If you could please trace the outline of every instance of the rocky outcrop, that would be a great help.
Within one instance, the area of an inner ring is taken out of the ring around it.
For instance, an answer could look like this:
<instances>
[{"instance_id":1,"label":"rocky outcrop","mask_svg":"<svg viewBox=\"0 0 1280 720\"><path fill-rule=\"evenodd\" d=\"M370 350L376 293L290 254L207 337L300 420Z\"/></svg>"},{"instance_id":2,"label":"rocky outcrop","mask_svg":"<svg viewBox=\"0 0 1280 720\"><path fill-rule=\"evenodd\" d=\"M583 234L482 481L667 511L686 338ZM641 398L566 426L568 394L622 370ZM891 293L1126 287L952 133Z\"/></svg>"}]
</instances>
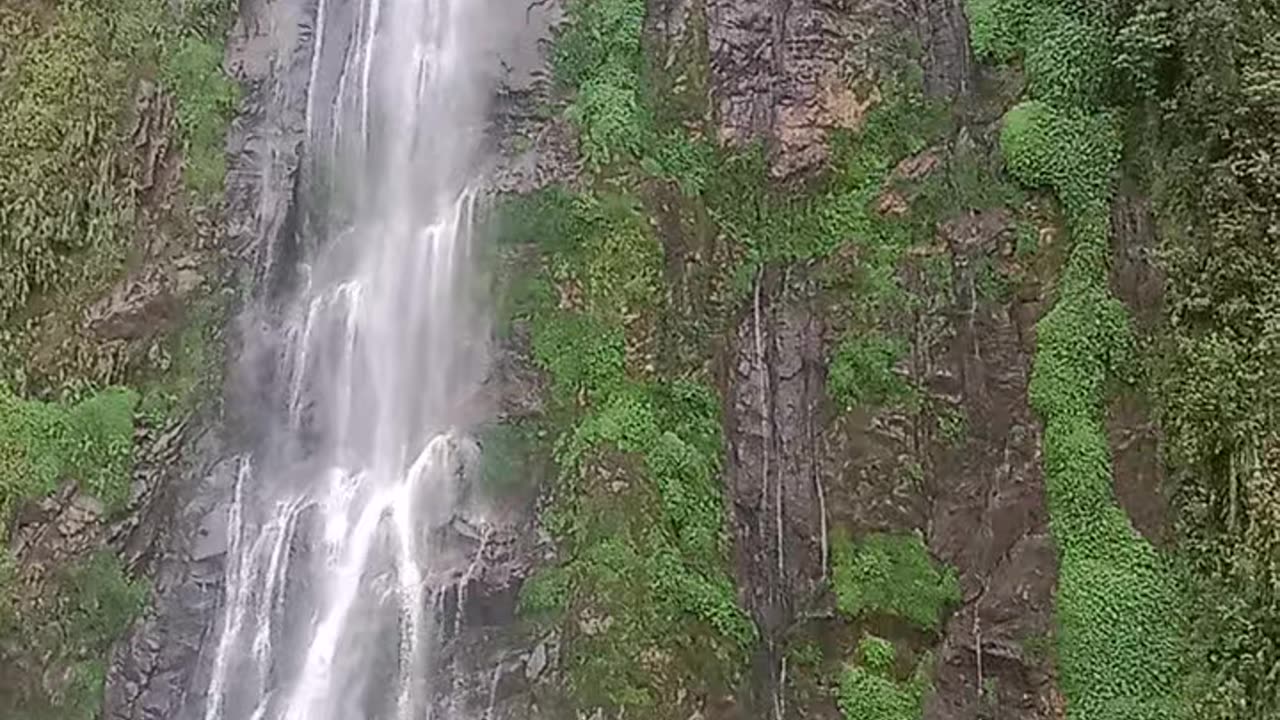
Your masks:
<instances>
[{"instance_id":1,"label":"rocky outcrop","mask_svg":"<svg viewBox=\"0 0 1280 720\"><path fill-rule=\"evenodd\" d=\"M742 594L765 638L753 687L756 711L762 715L837 717L829 695L800 689L812 680L787 678L784 659L793 637L843 637L845 622L834 615L827 589L831 535L914 531L923 534L932 553L958 571L963 599L935 638L887 626L879 629L910 644L934 649L936 689L924 714L927 718L1056 717L1061 705L1047 653L1057 561L1047 527L1038 422L1027 405L1034 322L1043 308L1035 275L1016 265L1011 221L1002 210L959 215L939 225L936 243L907 257L899 279L914 301L886 318L896 335L910 339L911 350L896 369L923 392L918 407L837 411L825 397L826 363L835 345L839 306L797 266L764 271L735 331L728 359L726 431L730 442L725 482L731 496L736 564ZM1018 293L992 298L982 277L995 272L1017 279ZM943 165L950 149L936 149L907 164L922 177ZM949 275L938 277L936 261L944 261Z\"/></svg>"},{"instance_id":2,"label":"rocky outcrop","mask_svg":"<svg viewBox=\"0 0 1280 720\"><path fill-rule=\"evenodd\" d=\"M959 99L970 94L974 71L971 59L968 26L963 10L963 0L907 0L904 12L913 19L917 36L924 51L922 61L926 91L936 97Z\"/></svg>"},{"instance_id":3,"label":"rocky outcrop","mask_svg":"<svg viewBox=\"0 0 1280 720\"><path fill-rule=\"evenodd\" d=\"M827 139L833 130L859 128L868 110L879 100L878 83L908 62L903 38L914 35L922 45L925 89L938 97L957 98L969 92L971 73L967 28L959 0L907 0L897 3L874 0L835 3L824 0L706 0L712 98L721 142L738 146L761 138L769 145L771 173L779 179L817 170L828 157Z\"/></svg>"},{"instance_id":4,"label":"rocky outcrop","mask_svg":"<svg viewBox=\"0 0 1280 720\"><path fill-rule=\"evenodd\" d=\"M999 210L953 218L939 229L951 257L953 290L946 331L936 342L917 348L920 376L942 402L952 402L968 430L960 443L931 436L925 444L926 478L933 498L927 533L932 552L958 569L963 601L944 627L935 673L937 690L926 709L926 718L976 718L992 712L995 717L1056 718L1061 705L1045 650L1052 627L1052 599L1056 581L1056 554L1048 533L1040 449L1040 426L1027 404L1034 321L1043 308L1039 290L1033 283L1012 299L986 297L980 288L980 272L1004 272L1014 252L1011 221Z\"/></svg>"},{"instance_id":5,"label":"rocky outcrop","mask_svg":"<svg viewBox=\"0 0 1280 720\"><path fill-rule=\"evenodd\" d=\"M195 700L188 693L201 651L211 638L211 620L221 597L226 508L238 469L238 459L229 455L225 439L217 435L215 417L189 424L181 433L182 442L173 445L170 454L151 466L149 482L155 493L136 523L124 536L124 556L152 581L153 604L114 650L108 672L103 717L111 719L196 717Z\"/></svg>"}]
</instances>

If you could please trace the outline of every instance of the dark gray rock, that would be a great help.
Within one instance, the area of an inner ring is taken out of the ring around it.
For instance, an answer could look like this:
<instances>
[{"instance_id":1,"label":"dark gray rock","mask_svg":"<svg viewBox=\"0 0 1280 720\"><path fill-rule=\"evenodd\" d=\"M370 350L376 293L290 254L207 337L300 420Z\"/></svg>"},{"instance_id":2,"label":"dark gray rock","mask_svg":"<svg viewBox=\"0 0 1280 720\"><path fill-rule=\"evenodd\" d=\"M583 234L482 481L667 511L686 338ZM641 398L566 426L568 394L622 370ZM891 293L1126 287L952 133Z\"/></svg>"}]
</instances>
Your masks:
<instances>
[{"instance_id":1,"label":"dark gray rock","mask_svg":"<svg viewBox=\"0 0 1280 720\"><path fill-rule=\"evenodd\" d=\"M169 720L200 716L200 697L190 691L200 685L201 658L209 652L223 584L225 513L236 474L235 441L224 430L226 418L207 412L168 436L165 445L173 451L166 462L140 462L135 494L140 510L114 530L127 560L152 580L152 606L116 646L108 670L103 716L109 720ZM292 205L299 166L306 100L312 3L295 3L282 0L244 0L228 43L228 68L246 92L227 141L229 159L224 220L227 249L242 274L251 275L266 296L280 289L287 279L292 237ZM161 291L124 293L101 312L103 331L129 326L128 319L146 317L148 307L192 278L170 277L152 284ZM245 381L233 373L227 407L237 407L235 385Z\"/></svg>"}]
</instances>

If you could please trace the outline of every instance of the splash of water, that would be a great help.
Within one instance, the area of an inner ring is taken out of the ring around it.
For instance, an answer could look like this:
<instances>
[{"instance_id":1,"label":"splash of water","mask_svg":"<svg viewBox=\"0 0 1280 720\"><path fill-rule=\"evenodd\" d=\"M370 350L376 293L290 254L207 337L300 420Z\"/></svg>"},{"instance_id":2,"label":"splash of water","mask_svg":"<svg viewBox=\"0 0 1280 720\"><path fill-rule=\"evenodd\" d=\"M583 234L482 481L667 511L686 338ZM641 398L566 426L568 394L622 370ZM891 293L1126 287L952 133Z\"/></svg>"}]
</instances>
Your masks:
<instances>
[{"instance_id":1,"label":"splash of water","mask_svg":"<svg viewBox=\"0 0 1280 720\"><path fill-rule=\"evenodd\" d=\"M482 377L487 328L472 285L472 229L478 198L472 169L483 93L477 87L467 27L475 27L484 3L461 0L321 0L316 9L305 121L310 165L307 231L318 250L305 269L303 287L281 325L279 421L270 437L242 463L229 512L226 590L204 706L204 720L416 720L430 715L433 648L441 642L435 605L442 586L463 579L456 592L461 602L479 556L451 557L441 538L465 504L475 447L465 434L469 402Z\"/></svg>"}]
</instances>

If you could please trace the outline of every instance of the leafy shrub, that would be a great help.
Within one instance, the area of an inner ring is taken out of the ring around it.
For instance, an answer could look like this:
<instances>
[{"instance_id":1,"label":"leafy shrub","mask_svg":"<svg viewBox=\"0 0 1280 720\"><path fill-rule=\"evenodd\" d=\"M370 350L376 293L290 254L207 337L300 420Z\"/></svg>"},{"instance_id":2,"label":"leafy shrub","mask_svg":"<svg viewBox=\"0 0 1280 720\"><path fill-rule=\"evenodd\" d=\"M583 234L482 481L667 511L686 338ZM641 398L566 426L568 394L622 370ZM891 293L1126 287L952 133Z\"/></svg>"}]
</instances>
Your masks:
<instances>
[{"instance_id":1,"label":"leafy shrub","mask_svg":"<svg viewBox=\"0 0 1280 720\"><path fill-rule=\"evenodd\" d=\"M1092 25L1086 17L1055 7L1052 2L1041 6L1030 28L1031 35L1035 40L1026 50L1025 63L1029 86L1028 92L1032 98L1063 108L1073 107L1090 108L1100 101L1107 82L1107 39L1100 29Z\"/></svg>"},{"instance_id":2,"label":"leafy shrub","mask_svg":"<svg viewBox=\"0 0 1280 720\"><path fill-rule=\"evenodd\" d=\"M162 78L166 88L173 93L176 103L176 114L183 141L186 183L194 191L206 198L221 192L226 170L223 137L227 125L233 116L239 97L239 87L222 72L223 43L188 34L177 40L175 49L165 58Z\"/></svg>"},{"instance_id":3,"label":"leafy shrub","mask_svg":"<svg viewBox=\"0 0 1280 720\"><path fill-rule=\"evenodd\" d=\"M838 608L842 613L855 618L871 613L889 614L908 620L925 629L937 630L943 612L948 605L959 601L959 586L952 568L936 566L919 536L873 534L856 543L839 537L833 545L833 582Z\"/></svg>"},{"instance_id":4,"label":"leafy shrub","mask_svg":"<svg viewBox=\"0 0 1280 720\"><path fill-rule=\"evenodd\" d=\"M541 367L549 372L552 380L552 394L563 402L569 402L580 393L589 398L602 398L608 395L620 380L624 372L625 360L625 339L621 328L606 324L588 315L557 311L540 318L535 325L533 345L534 358Z\"/></svg>"},{"instance_id":5,"label":"leafy shrub","mask_svg":"<svg viewBox=\"0 0 1280 720\"><path fill-rule=\"evenodd\" d=\"M871 671L883 673L887 673L892 670L896 656L896 651L891 641L871 635L864 635L859 642L858 651L862 664Z\"/></svg>"},{"instance_id":6,"label":"leafy shrub","mask_svg":"<svg viewBox=\"0 0 1280 720\"><path fill-rule=\"evenodd\" d=\"M121 389L104 390L74 405L22 400L0 387L0 525L20 500L52 492L60 480L69 477L79 480L88 491L99 498L111 509L121 507L128 498L129 476L133 439L133 411L138 399L133 391Z\"/></svg>"},{"instance_id":7,"label":"leafy shrub","mask_svg":"<svg viewBox=\"0 0 1280 720\"><path fill-rule=\"evenodd\" d=\"M927 654L922 658L913 677L905 681L896 680L891 674L889 666L883 665L884 653L893 653L892 644L877 638L864 638L859 648L866 658L865 647L869 640L878 648L872 652L873 661L882 663L877 665L864 661L864 666L848 665L842 671L836 698L838 707L847 720L917 720L922 716L924 700L931 687L927 675L932 660Z\"/></svg>"},{"instance_id":8,"label":"leafy shrub","mask_svg":"<svg viewBox=\"0 0 1280 720\"><path fill-rule=\"evenodd\" d=\"M644 0L575 0L566 6L567 24L556 40L553 55L553 73L561 84L577 92L566 114L580 128L580 149L589 166L598 169L616 162L623 162L637 158L647 137L648 121L641 99L642 34L645 11Z\"/></svg>"},{"instance_id":9,"label":"leafy shrub","mask_svg":"<svg viewBox=\"0 0 1280 720\"><path fill-rule=\"evenodd\" d=\"M1031 24L1035 16L1036 5L1034 0L968 0L965 7L969 23L970 38L975 54L997 61L1009 61L1021 54Z\"/></svg>"},{"instance_id":10,"label":"leafy shrub","mask_svg":"<svg viewBox=\"0 0 1280 720\"><path fill-rule=\"evenodd\" d=\"M913 387L894 371L894 366L907 350L905 342L875 333L862 336L844 338L836 349L830 368L827 382L829 394L846 409L862 405L877 405L908 400L914 396Z\"/></svg>"}]
</instances>

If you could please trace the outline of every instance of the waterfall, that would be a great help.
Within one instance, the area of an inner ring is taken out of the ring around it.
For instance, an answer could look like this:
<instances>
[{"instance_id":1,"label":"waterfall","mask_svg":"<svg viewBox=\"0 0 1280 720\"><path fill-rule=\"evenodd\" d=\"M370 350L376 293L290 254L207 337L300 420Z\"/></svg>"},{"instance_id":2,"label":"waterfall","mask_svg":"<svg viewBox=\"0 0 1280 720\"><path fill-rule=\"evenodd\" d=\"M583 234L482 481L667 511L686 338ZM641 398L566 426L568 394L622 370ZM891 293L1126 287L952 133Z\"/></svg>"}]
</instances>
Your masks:
<instances>
[{"instance_id":1,"label":"waterfall","mask_svg":"<svg viewBox=\"0 0 1280 720\"><path fill-rule=\"evenodd\" d=\"M486 3L469 0L320 0L314 9L303 190L300 246L310 248L295 297L279 314L276 388L264 390L279 409L269 431L243 459L229 510L226 584L203 707L204 720L417 720L431 715L433 658L443 638L436 599L452 583L461 604L488 536L482 513L469 507L469 490L478 447L467 435L474 395L483 379L488 328L475 272L472 235L481 181L476 169L486 90L478 70ZM478 551L461 554L446 538L459 522L483 539Z\"/></svg>"}]
</instances>

